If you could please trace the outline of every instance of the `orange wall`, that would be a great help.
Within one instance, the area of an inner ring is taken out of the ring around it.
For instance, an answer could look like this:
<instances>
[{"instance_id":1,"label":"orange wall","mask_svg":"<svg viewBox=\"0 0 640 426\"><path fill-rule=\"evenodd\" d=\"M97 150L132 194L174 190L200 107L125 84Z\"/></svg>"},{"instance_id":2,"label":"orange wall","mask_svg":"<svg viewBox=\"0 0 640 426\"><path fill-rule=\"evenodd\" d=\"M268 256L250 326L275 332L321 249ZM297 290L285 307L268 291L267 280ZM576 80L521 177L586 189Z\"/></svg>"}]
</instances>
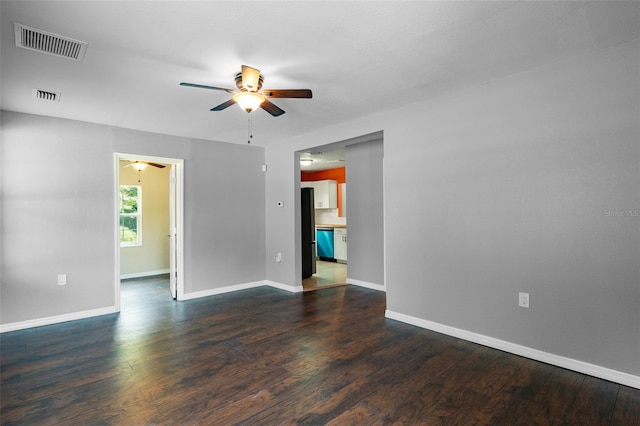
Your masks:
<instances>
[{"instance_id":1,"label":"orange wall","mask_svg":"<svg viewBox=\"0 0 640 426\"><path fill-rule=\"evenodd\" d=\"M331 180L336 180L338 184L346 182L345 175L345 166L340 168L333 169L327 170L306 172L304 171L301 172L301 181L308 181Z\"/></svg>"},{"instance_id":2,"label":"orange wall","mask_svg":"<svg viewBox=\"0 0 640 426\"><path fill-rule=\"evenodd\" d=\"M318 171L313 171L309 172L301 171L301 182L308 181L332 180L336 180L338 185L337 190L338 216L343 217L342 206L342 189L340 185L342 183L346 183L345 172L345 166L340 168Z\"/></svg>"}]
</instances>

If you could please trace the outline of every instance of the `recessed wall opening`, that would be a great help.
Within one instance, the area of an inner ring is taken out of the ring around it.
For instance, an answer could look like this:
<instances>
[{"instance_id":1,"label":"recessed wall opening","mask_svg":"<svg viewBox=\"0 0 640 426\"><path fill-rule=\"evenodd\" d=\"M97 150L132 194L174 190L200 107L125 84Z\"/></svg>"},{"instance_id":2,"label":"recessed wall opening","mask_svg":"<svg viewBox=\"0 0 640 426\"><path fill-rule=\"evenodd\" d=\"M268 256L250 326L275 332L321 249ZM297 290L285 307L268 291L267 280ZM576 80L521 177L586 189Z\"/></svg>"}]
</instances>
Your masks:
<instances>
[{"instance_id":1,"label":"recessed wall opening","mask_svg":"<svg viewBox=\"0 0 640 426\"><path fill-rule=\"evenodd\" d=\"M300 232L301 285L305 292L339 285L353 284L384 291L384 267L383 174L383 149L382 131L371 134L335 143L310 148L296 153L296 161L300 162L299 184Z\"/></svg>"},{"instance_id":2,"label":"recessed wall opening","mask_svg":"<svg viewBox=\"0 0 640 426\"><path fill-rule=\"evenodd\" d=\"M153 284L169 298L181 299L184 293L183 272L183 160L159 157L118 153L115 157L117 223L115 243L116 247L116 298L118 310L122 309L121 291L124 285L130 286L134 284L146 285Z\"/></svg>"}]
</instances>

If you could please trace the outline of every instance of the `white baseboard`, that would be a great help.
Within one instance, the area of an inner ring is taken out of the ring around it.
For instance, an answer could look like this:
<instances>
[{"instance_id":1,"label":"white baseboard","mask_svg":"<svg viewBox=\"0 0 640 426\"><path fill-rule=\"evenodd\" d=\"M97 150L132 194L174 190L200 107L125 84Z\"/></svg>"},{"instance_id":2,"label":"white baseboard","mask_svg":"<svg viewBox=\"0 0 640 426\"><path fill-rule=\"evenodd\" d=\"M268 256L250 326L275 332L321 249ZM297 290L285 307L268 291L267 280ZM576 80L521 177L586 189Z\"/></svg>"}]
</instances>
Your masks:
<instances>
[{"instance_id":1,"label":"white baseboard","mask_svg":"<svg viewBox=\"0 0 640 426\"><path fill-rule=\"evenodd\" d=\"M266 282L265 280L265 285L276 288L282 290L288 291L294 293L302 292L304 287L300 286L292 286L272 281L267 280Z\"/></svg>"},{"instance_id":2,"label":"white baseboard","mask_svg":"<svg viewBox=\"0 0 640 426\"><path fill-rule=\"evenodd\" d=\"M264 286L268 286L287 291L295 293L303 291L302 286L293 287L285 284L267 280L245 283L229 286L185 294L178 300L188 300L231 292Z\"/></svg>"},{"instance_id":3,"label":"white baseboard","mask_svg":"<svg viewBox=\"0 0 640 426\"><path fill-rule=\"evenodd\" d=\"M163 270L148 271L135 273L123 274L120 275L120 279L140 278L143 277L159 275L171 273L169 269L161 269Z\"/></svg>"},{"instance_id":4,"label":"white baseboard","mask_svg":"<svg viewBox=\"0 0 640 426\"><path fill-rule=\"evenodd\" d=\"M0 333L15 331L36 327L55 324L75 320L83 319L96 316L117 313L115 306L102 308L65 314L12 323L4 324L0 324Z\"/></svg>"},{"instance_id":5,"label":"white baseboard","mask_svg":"<svg viewBox=\"0 0 640 426\"><path fill-rule=\"evenodd\" d=\"M184 294L179 300L189 300L204 297L232 292L242 290L263 286L265 285L265 281L257 281L255 282L243 283L234 285L211 289L196 292L188 293Z\"/></svg>"},{"instance_id":6,"label":"white baseboard","mask_svg":"<svg viewBox=\"0 0 640 426\"><path fill-rule=\"evenodd\" d=\"M25 329L81 319L108 314L117 313L116 307L112 307L102 308L93 310L77 312L55 316L36 319L19 322L4 324L0 324L0 333L15 331ZM184 294L179 300L183 301L242 290L264 286L268 286L295 293L303 291L302 286L293 287L288 285L271 281L256 281L207 290Z\"/></svg>"},{"instance_id":7,"label":"white baseboard","mask_svg":"<svg viewBox=\"0 0 640 426\"><path fill-rule=\"evenodd\" d=\"M608 368L561 356L502 340L461 329L387 310L384 315L388 318L472 342L521 356L578 372L635 388L640 389L640 377Z\"/></svg>"},{"instance_id":8,"label":"white baseboard","mask_svg":"<svg viewBox=\"0 0 640 426\"><path fill-rule=\"evenodd\" d=\"M356 285L362 287L379 291L386 292L386 288L384 285L376 284L358 280L347 278L346 281L349 284Z\"/></svg>"}]
</instances>

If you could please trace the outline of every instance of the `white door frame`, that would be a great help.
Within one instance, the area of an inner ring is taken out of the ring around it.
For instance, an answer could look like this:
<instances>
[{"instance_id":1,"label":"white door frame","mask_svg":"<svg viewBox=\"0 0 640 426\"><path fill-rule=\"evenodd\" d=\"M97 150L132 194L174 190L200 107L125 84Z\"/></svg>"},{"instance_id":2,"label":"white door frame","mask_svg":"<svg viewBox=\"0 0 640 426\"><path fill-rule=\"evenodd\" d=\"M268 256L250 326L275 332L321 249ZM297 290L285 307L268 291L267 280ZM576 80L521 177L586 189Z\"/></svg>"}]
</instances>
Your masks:
<instances>
[{"instance_id":1,"label":"white door frame","mask_svg":"<svg viewBox=\"0 0 640 426\"><path fill-rule=\"evenodd\" d=\"M177 174L177 167L175 164L171 164L170 168L169 189L169 240L170 286L170 291L172 298L177 299L177 233L176 218Z\"/></svg>"},{"instance_id":2,"label":"white door frame","mask_svg":"<svg viewBox=\"0 0 640 426\"><path fill-rule=\"evenodd\" d=\"M115 308L118 313L121 309L120 296L120 264L119 199L120 171L120 160L144 161L175 165L176 169L176 197L175 201L176 223L177 280L177 300L184 300L184 182L184 160L180 159L145 155L115 152L114 157L114 201L114 231L115 261L114 281L115 301Z\"/></svg>"}]
</instances>

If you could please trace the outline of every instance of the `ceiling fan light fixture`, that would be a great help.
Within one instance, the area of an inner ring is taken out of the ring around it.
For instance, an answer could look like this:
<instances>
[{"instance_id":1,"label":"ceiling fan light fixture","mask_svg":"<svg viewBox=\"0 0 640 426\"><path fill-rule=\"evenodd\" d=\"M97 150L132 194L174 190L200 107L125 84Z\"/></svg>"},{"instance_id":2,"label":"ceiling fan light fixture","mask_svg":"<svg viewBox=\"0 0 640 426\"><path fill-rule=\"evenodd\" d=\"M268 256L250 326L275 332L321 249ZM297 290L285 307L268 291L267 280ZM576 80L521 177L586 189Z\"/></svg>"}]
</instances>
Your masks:
<instances>
[{"instance_id":1,"label":"ceiling fan light fixture","mask_svg":"<svg viewBox=\"0 0 640 426\"><path fill-rule=\"evenodd\" d=\"M147 164L145 163L135 162L130 165L139 172L144 170L147 166Z\"/></svg>"},{"instance_id":2,"label":"ceiling fan light fixture","mask_svg":"<svg viewBox=\"0 0 640 426\"><path fill-rule=\"evenodd\" d=\"M249 113L256 109L264 102L265 98L264 96L258 93L254 92L240 92L233 95L233 99L241 108Z\"/></svg>"}]
</instances>

